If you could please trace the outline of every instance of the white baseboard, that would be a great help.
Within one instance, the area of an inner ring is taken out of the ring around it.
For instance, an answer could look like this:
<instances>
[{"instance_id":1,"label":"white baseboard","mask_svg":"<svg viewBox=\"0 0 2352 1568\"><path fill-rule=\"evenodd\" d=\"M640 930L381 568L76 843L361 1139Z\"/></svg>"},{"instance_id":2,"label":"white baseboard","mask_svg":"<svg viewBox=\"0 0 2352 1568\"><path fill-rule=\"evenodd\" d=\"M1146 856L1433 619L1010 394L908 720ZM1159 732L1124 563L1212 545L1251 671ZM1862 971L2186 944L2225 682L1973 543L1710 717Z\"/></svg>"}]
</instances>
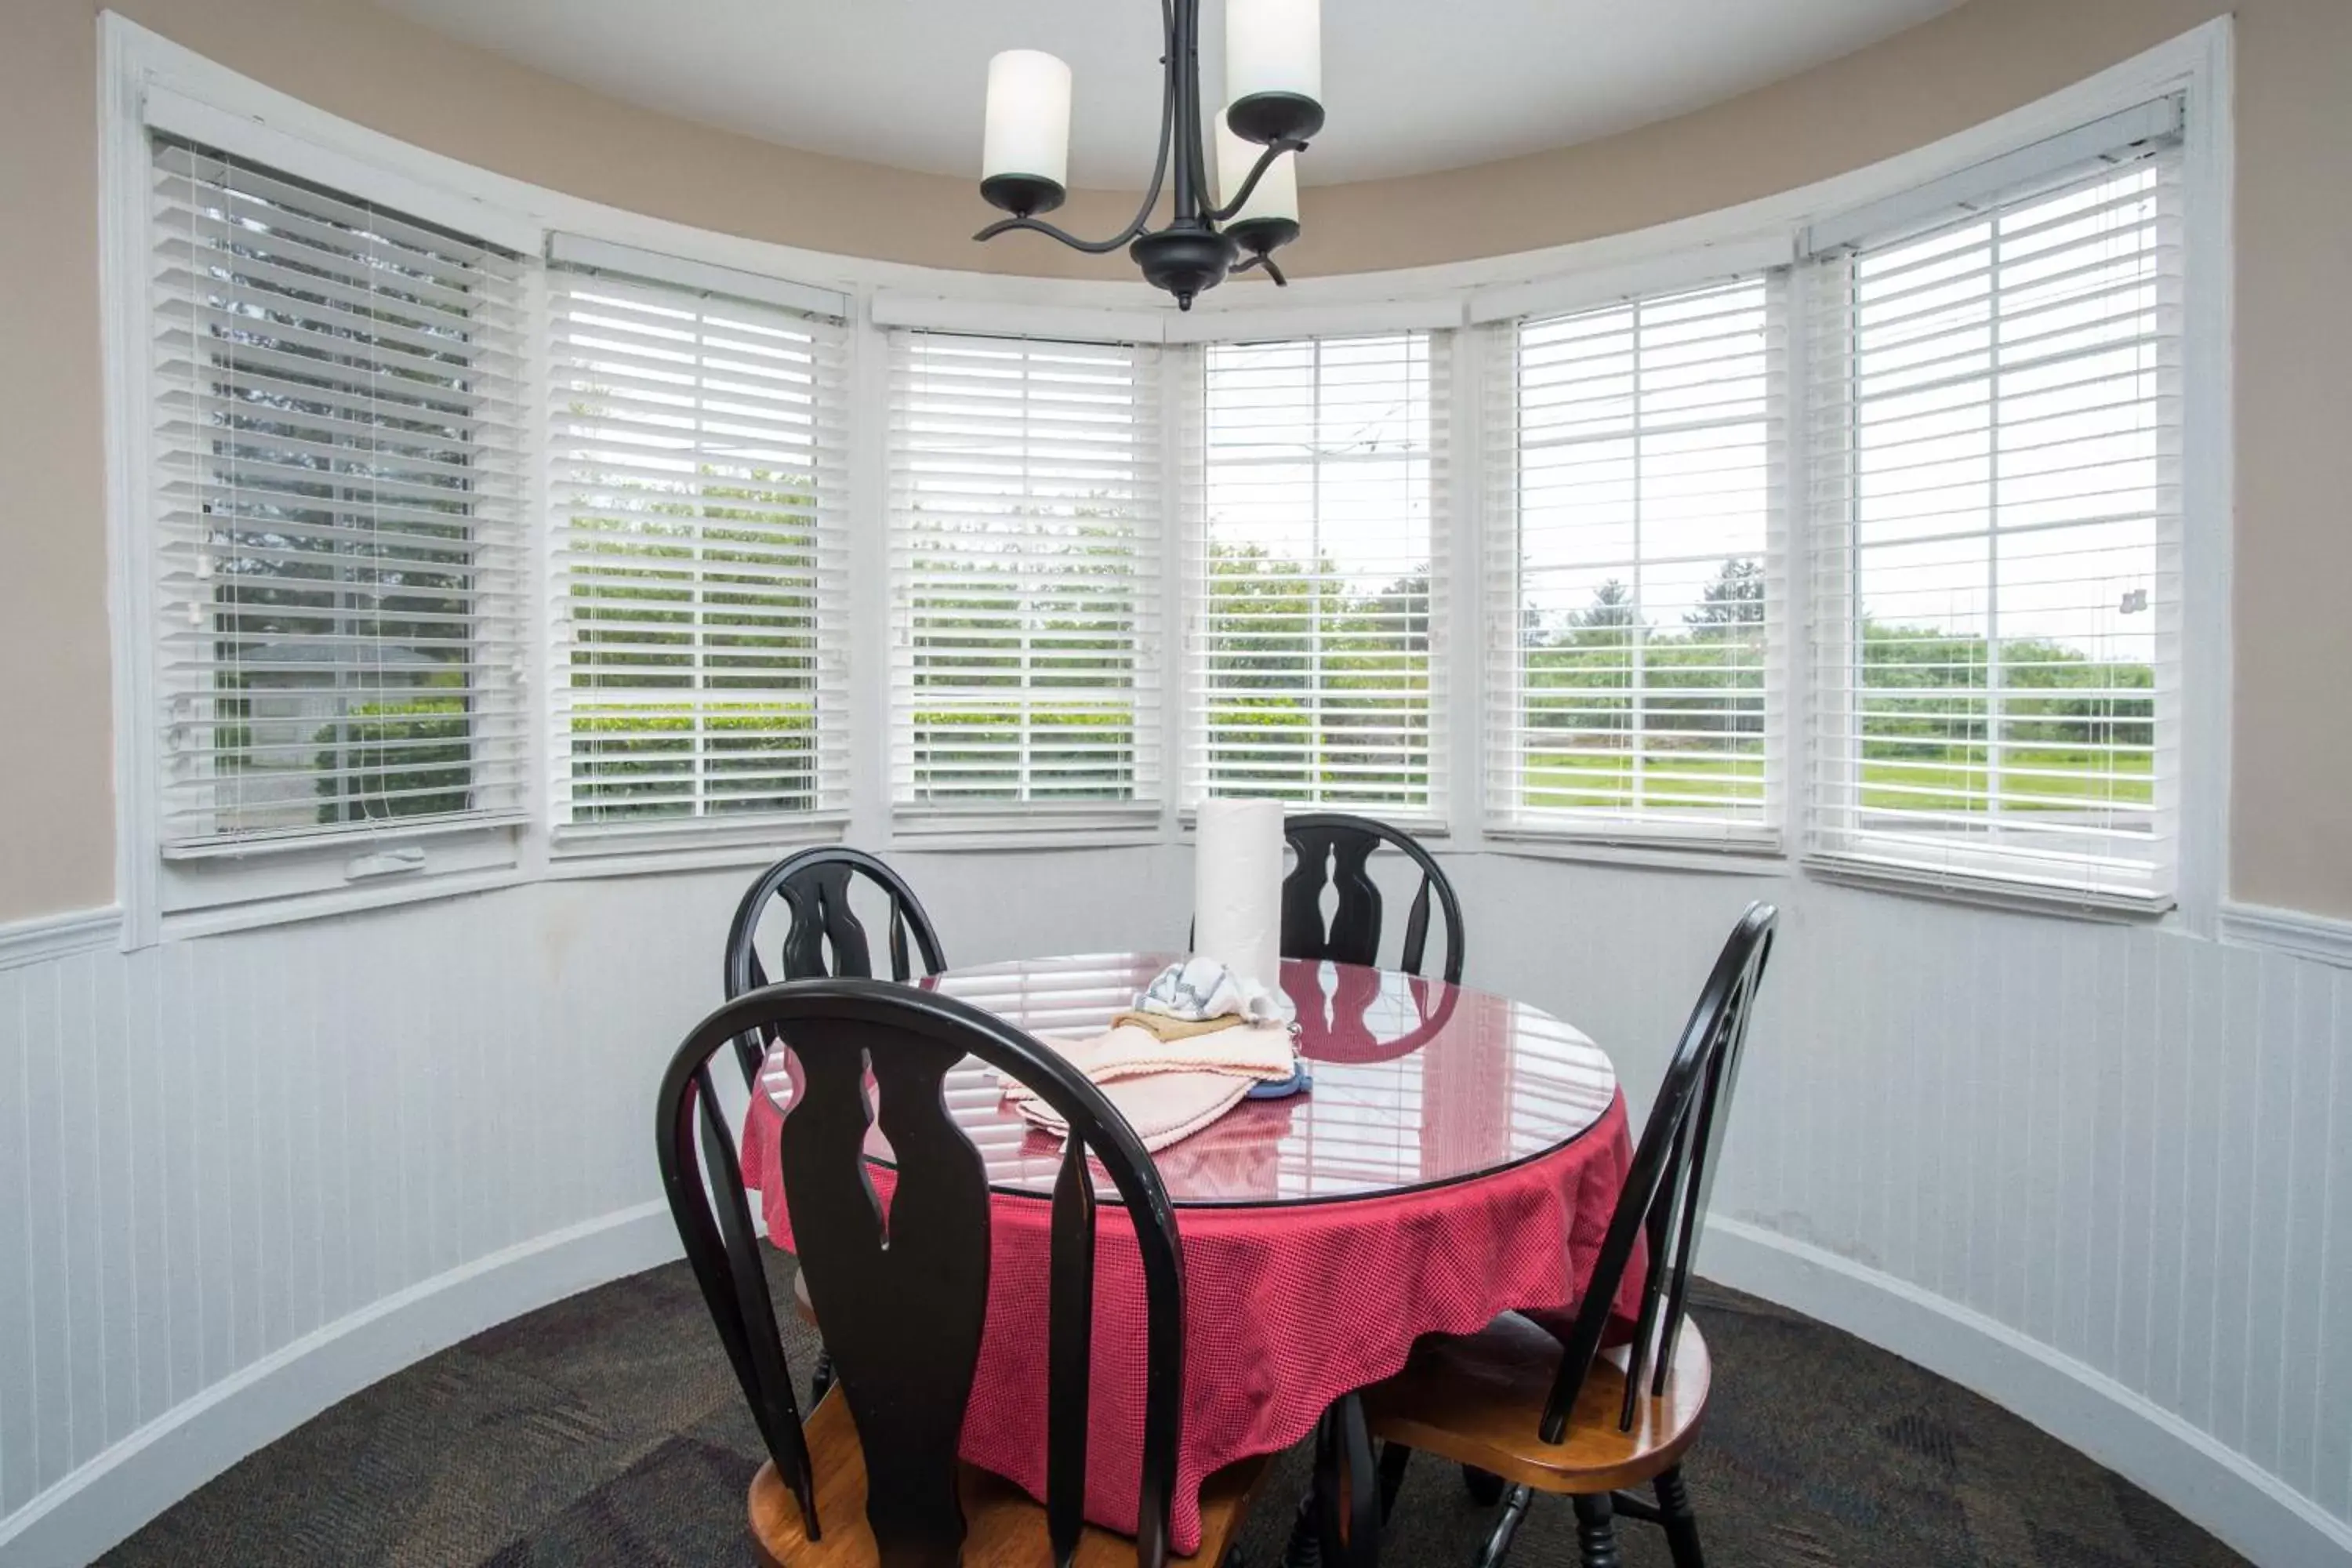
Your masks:
<instances>
[{"instance_id":1,"label":"white baseboard","mask_svg":"<svg viewBox=\"0 0 2352 1568\"><path fill-rule=\"evenodd\" d=\"M2205 1529L2262 1568L2314 1568L2352 1564L2352 1528L2207 1435L2104 1374L1968 1308L1814 1247L1738 1220L1709 1216L1702 1249L1704 1276L1780 1304L1851 1332L1987 1397L2130 1480Z\"/></svg>"},{"instance_id":2,"label":"white baseboard","mask_svg":"<svg viewBox=\"0 0 2352 1568\"><path fill-rule=\"evenodd\" d=\"M495 1324L599 1284L679 1257L680 1249L666 1204L656 1201L534 1239L427 1280L331 1323L226 1378L98 1455L0 1522L0 1563L14 1568L69 1568L87 1563L229 1466L380 1378Z\"/></svg>"}]
</instances>

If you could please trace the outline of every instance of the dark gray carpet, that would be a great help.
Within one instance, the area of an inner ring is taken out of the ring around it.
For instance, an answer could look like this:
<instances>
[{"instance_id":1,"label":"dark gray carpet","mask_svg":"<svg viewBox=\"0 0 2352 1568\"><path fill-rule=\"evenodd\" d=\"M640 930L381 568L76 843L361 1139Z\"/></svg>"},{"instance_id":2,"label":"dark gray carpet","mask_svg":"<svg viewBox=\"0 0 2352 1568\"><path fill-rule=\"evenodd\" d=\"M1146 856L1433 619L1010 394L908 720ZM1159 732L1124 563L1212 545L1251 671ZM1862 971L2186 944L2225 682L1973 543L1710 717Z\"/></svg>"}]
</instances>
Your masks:
<instances>
[{"instance_id":1,"label":"dark gray carpet","mask_svg":"<svg viewBox=\"0 0 2352 1568\"><path fill-rule=\"evenodd\" d=\"M685 1266L679 1263L587 1292L465 1342L345 1401L191 1495L101 1561L110 1565L426 1564L666 1565L750 1563L742 1509L758 1441ZM1685 1469L1715 1568L1886 1564L1927 1568L2035 1564L2064 1568L2216 1568L2242 1561L2165 1506L2013 1416L1913 1365L1818 1323L1733 1292L1706 1289L1697 1307L1717 1368L1708 1429ZM1410 1472L1383 1560L1402 1564L1467 1563L1486 1521L1450 1468L1423 1458ZM1244 1540L1255 1568L1275 1563L1305 1476L1303 1453L1287 1456ZM1572 1514L1563 1501L1539 1499L1511 1557L1517 1565L1575 1564ZM1664 1568L1669 1560L1652 1529L1622 1523L1627 1568ZM793 1366L805 1373L812 1347L794 1322Z\"/></svg>"}]
</instances>

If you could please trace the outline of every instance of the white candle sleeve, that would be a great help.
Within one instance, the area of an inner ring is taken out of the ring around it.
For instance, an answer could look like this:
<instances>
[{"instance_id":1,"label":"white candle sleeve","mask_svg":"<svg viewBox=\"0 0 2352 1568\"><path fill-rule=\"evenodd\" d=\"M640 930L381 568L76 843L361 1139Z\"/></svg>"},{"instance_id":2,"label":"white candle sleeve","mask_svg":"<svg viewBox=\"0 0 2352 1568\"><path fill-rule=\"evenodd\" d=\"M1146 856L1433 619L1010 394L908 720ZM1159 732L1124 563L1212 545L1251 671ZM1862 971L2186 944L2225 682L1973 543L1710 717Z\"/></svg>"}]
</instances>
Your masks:
<instances>
[{"instance_id":1,"label":"white candle sleeve","mask_svg":"<svg viewBox=\"0 0 2352 1568\"><path fill-rule=\"evenodd\" d=\"M982 178L1013 175L1043 179L1066 186L1072 85L1070 67L1061 59L1043 51L1018 49L1001 52L992 58L989 66Z\"/></svg>"}]
</instances>

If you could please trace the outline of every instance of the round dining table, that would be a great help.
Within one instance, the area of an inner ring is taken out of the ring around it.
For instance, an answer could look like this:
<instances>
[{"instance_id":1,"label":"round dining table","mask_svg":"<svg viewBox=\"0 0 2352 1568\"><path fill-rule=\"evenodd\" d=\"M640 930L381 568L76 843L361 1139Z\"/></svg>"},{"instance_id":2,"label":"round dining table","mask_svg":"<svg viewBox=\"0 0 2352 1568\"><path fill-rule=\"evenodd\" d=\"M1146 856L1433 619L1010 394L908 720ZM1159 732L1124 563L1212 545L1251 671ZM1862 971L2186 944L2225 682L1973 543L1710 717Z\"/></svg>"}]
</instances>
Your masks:
<instances>
[{"instance_id":1,"label":"round dining table","mask_svg":"<svg viewBox=\"0 0 2352 1568\"><path fill-rule=\"evenodd\" d=\"M1227 1463L1286 1448L1311 1432L1338 1401L1399 1371L1421 1334L1475 1332L1505 1310L1562 1313L1580 1302L1633 1155L1624 1106L1609 1057L1574 1026L1528 1004L1420 976L1327 962L1284 960L1280 980L1311 1086L1286 1099L1246 1099L1215 1122L1153 1155L1177 1214L1184 1263L1184 1410L1171 1534L1179 1553L1198 1548L1200 1482ZM981 1152L992 1192L991 1284L981 1355L961 1444L963 1458L1044 1496L1049 1200L1061 1162L1059 1142L1022 1118L992 1069L968 1058L945 1080L949 1113ZM1141 1275L1131 1231L1107 1214L1098 1234L1086 1516L1129 1534L1136 1527L1143 1382ZM919 983L987 1010L1048 1042L1102 1031L1177 954L1139 952L1055 957L954 969ZM763 1063L746 1119L741 1166L777 1244L792 1245L776 1149L798 1069L780 1045ZM877 1194L888 1203L891 1152L877 1125L866 1145ZM1642 1271L1630 1269L1615 1308L1629 1319L1638 1307Z\"/></svg>"}]
</instances>

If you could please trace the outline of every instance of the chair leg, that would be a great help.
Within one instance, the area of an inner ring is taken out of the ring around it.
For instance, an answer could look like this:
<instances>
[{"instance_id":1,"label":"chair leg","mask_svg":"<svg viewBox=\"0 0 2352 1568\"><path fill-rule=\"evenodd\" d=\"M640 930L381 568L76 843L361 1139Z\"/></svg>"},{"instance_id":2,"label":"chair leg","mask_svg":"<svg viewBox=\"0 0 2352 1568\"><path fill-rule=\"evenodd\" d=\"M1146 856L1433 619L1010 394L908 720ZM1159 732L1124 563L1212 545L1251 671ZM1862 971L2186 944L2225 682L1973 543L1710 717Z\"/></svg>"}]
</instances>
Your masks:
<instances>
[{"instance_id":1,"label":"chair leg","mask_svg":"<svg viewBox=\"0 0 2352 1568\"><path fill-rule=\"evenodd\" d=\"M1578 1521L1578 1541L1583 1568L1621 1568L1622 1561L1614 1531L1612 1504L1607 1494L1574 1497L1573 1502Z\"/></svg>"},{"instance_id":2,"label":"chair leg","mask_svg":"<svg viewBox=\"0 0 2352 1568\"><path fill-rule=\"evenodd\" d=\"M1510 1547L1531 1501L1533 1490L1525 1485L1508 1487L1500 1515L1475 1562L1475 1568L1498 1568Z\"/></svg>"},{"instance_id":3,"label":"chair leg","mask_svg":"<svg viewBox=\"0 0 2352 1568\"><path fill-rule=\"evenodd\" d=\"M1403 1444L1391 1441L1381 1446L1379 1460L1378 1489L1380 1520L1384 1525L1391 1517L1412 1453Z\"/></svg>"},{"instance_id":4,"label":"chair leg","mask_svg":"<svg viewBox=\"0 0 2352 1568\"><path fill-rule=\"evenodd\" d=\"M1295 1516L1293 1529L1286 1544L1282 1561L1286 1568L1319 1568L1322 1562L1321 1533L1316 1499L1312 1490L1302 1500Z\"/></svg>"},{"instance_id":5,"label":"chair leg","mask_svg":"<svg viewBox=\"0 0 2352 1568\"><path fill-rule=\"evenodd\" d=\"M1506 1487L1502 1478L1491 1472L1464 1464L1460 1468L1464 1483L1474 1502L1482 1507L1494 1506L1502 1497Z\"/></svg>"},{"instance_id":6,"label":"chair leg","mask_svg":"<svg viewBox=\"0 0 2352 1568\"><path fill-rule=\"evenodd\" d=\"M1705 1568L1696 1519L1677 1465L1659 1474L1654 1483L1660 1515L1675 1568Z\"/></svg>"}]
</instances>

